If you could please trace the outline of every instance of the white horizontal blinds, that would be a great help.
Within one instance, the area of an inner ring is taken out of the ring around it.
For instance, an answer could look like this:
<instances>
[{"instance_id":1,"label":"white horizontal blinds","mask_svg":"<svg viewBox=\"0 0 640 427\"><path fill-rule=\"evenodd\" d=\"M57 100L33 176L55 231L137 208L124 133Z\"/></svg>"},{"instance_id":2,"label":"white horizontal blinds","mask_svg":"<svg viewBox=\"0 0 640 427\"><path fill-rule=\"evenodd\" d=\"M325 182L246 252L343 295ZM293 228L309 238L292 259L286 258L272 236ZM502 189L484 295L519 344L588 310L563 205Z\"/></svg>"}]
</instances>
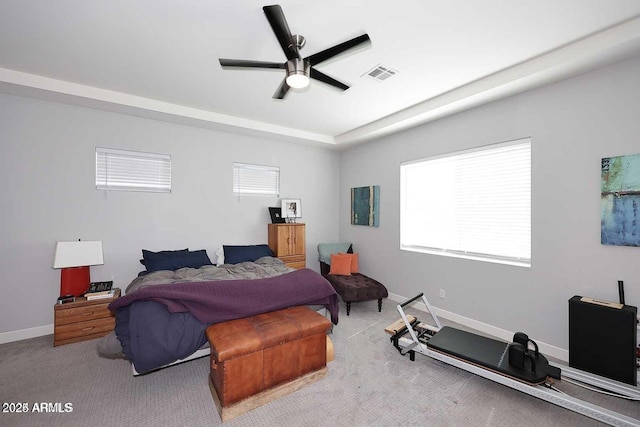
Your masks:
<instances>
[{"instance_id":1,"label":"white horizontal blinds","mask_svg":"<svg viewBox=\"0 0 640 427\"><path fill-rule=\"evenodd\" d=\"M406 249L423 249L489 258L531 263L531 148L529 138L508 143L498 144L476 150L401 165L401 246Z\"/></svg>"},{"instance_id":2,"label":"white horizontal blinds","mask_svg":"<svg viewBox=\"0 0 640 427\"><path fill-rule=\"evenodd\" d=\"M168 155L102 148L96 148L96 188L103 190L115 190L161 192L171 192L171 156Z\"/></svg>"},{"instance_id":3,"label":"white horizontal blinds","mask_svg":"<svg viewBox=\"0 0 640 427\"><path fill-rule=\"evenodd\" d=\"M233 192L236 194L246 194L276 196L279 196L279 168L275 167L241 163L233 163Z\"/></svg>"}]
</instances>

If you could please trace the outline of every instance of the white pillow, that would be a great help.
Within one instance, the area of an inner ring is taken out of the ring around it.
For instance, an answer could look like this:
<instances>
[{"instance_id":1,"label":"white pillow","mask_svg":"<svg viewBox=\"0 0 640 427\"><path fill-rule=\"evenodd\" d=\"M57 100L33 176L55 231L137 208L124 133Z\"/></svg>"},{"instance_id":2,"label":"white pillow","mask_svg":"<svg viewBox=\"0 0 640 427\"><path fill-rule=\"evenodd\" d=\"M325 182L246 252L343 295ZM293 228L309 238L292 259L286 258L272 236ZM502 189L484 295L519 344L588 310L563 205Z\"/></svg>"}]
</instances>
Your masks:
<instances>
[{"instance_id":1,"label":"white pillow","mask_svg":"<svg viewBox=\"0 0 640 427\"><path fill-rule=\"evenodd\" d=\"M220 247L215 253L217 258L216 263L217 266L224 264L224 251L223 247Z\"/></svg>"}]
</instances>

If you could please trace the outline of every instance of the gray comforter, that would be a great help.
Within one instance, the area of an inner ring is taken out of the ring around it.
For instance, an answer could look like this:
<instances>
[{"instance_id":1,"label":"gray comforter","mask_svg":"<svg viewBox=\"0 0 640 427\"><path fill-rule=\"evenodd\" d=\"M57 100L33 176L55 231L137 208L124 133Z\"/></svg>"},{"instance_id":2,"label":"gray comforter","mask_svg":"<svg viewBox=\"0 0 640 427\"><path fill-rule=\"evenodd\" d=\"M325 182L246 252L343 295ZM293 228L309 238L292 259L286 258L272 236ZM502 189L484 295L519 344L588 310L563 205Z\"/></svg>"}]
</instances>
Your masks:
<instances>
[{"instance_id":1,"label":"gray comforter","mask_svg":"<svg viewBox=\"0 0 640 427\"><path fill-rule=\"evenodd\" d=\"M125 294L129 294L145 287L161 284L178 283L198 281L226 280L247 279L256 279L274 277L294 270L287 267L279 258L269 257L263 257L253 262L245 262L237 264L224 264L220 266L207 265L197 269L191 268L185 268L174 271L159 271L146 274L133 280L126 289Z\"/></svg>"}]
</instances>

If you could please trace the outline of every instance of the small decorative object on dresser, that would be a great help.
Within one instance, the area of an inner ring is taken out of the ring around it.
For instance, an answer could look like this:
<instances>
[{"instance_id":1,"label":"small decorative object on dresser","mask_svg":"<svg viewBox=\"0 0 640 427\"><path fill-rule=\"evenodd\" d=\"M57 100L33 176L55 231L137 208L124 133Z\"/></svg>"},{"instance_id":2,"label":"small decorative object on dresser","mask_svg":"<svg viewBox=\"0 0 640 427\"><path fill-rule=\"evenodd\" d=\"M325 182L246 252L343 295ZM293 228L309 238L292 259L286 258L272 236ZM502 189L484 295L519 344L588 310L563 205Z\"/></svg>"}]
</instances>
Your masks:
<instances>
[{"instance_id":1,"label":"small decorative object on dresser","mask_svg":"<svg viewBox=\"0 0 640 427\"><path fill-rule=\"evenodd\" d=\"M297 223L298 224L288 223L286 224L268 224L268 246L274 252L275 256L282 260L288 267L299 269L306 268L306 251L305 224Z\"/></svg>"},{"instance_id":2,"label":"small decorative object on dresser","mask_svg":"<svg viewBox=\"0 0 640 427\"><path fill-rule=\"evenodd\" d=\"M76 297L74 302L70 302L63 304L56 304L54 307L54 346L58 346L75 342L97 338L104 336L113 330L115 323L115 318L112 312L107 308L110 303L120 297L120 289L115 287L113 296L103 298L89 301L84 297Z\"/></svg>"},{"instance_id":3,"label":"small decorative object on dresser","mask_svg":"<svg viewBox=\"0 0 640 427\"><path fill-rule=\"evenodd\" d=\"M272 223L285 223L286 221L285 219L282 215L282 211L280 207L268 207Z\"/></svg>"},{"instance_id":4,"label":"small decorative object on dresser","mask_svg":"<svg viewBox=\"0 0 640 427\"><path fill-rule=\"evenodd\" d=\"M281 211L282 217L286 218L287 222L292 223L296 223L296 218L302 218L301 211L301 203L300 199L283 199L281 203Z\"/></svg>"}]
</instances>

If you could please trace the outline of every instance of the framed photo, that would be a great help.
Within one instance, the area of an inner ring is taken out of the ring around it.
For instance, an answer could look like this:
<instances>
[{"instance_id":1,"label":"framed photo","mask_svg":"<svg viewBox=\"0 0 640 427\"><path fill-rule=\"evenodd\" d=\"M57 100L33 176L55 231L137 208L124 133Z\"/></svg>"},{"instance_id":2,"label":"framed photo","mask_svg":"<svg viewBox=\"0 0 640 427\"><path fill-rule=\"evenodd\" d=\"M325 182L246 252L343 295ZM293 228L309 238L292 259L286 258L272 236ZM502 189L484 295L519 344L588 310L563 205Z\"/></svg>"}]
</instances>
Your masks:
<instances>
[{"instance_id":1,"label":"framed photo","mask_svg":"<svg viewBox=\"0 0 640 427\"><path fill-rule=\"evenodd\" d=\"M282 217L281 212L281 208L279 207L268 207L272 223L284 223L286 222L285 218Z\"/></svg>"},{"instance_id":2,"label":"framed photo","mask_svg":"<svg viewBox=\"0 0 640 427\"><path fill-rule=\"evenodd\" d=\"M283 218L295 221L295 218L301 218L301 203L300 199L283 199L281 203L281 208L282 216Z\"/></svg>"}]
</instances>

